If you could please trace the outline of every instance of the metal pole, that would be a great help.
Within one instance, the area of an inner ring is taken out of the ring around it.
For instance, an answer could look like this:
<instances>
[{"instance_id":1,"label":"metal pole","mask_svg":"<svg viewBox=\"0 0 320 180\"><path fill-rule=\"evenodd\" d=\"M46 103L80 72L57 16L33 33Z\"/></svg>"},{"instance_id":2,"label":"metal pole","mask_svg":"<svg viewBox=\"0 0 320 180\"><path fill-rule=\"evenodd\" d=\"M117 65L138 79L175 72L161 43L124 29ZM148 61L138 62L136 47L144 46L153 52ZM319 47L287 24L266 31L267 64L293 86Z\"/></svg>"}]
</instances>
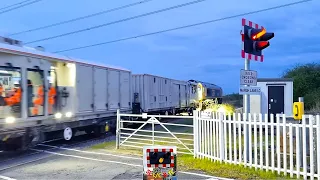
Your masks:
<instances>
[{"instance_id":1,"label":"metal pole","mask_svg":"<svg viewBox=\"0 0 320 180\"><path fill-rule=\"evenodd\" d=\"M303 143L302 132L302 128L299 128L299 137L300 145L303 145L301 144ZM304 102L304 98L302 97L298 97L298 101L300 102ZM300 156L300 162L303 162L303 156ZM303 150L302 146L301 146L300 147L300 151L302 154ZM302 120L299 120L299 124L302 124Z\"/></svg>"},{"instance_id":2,"label":"metal pole","mask_svg":"<svg viewBox=\"0 0 320 180\"><path fill-rule=\"evenodd\" d=\"M244 113L246 114L247 120L248 121L249 121L250 105L250 96L249 94L245 94L243 98L244 100ZM247 125L246 138L246 148L247 152L245 152L247 156L247 162L249 157L249 155L250 151L249 153L249 125ZM250 63L249 59L245 58L245 65L244 70L250 70ZM247 86L249 87L249 85L244 85Z\"/></svg>"},{"instance_id":3,"label":"metal pole","mask_svg":"<svg viewBox=\"0 0 320 180\"><path fill-rule=\"evenodd\" d=\"M299 102L304 102L304 98L302 97L298 97Z\"/></svg>"}]
</instances>

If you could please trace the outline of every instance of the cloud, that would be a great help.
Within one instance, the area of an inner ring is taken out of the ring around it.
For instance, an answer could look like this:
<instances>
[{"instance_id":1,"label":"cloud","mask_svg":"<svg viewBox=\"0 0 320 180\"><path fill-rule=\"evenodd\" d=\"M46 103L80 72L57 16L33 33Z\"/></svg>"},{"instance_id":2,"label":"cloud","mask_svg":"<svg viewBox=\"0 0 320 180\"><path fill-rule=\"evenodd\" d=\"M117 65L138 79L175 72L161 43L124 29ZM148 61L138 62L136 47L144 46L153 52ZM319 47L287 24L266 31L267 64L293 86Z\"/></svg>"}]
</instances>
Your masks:
<instances>
[{"instance_id":1,"label":"cloud","mask_svg":"<svg viewBox=\"0 0 320 180\"><path fill-rule=\"evenodd\" d=\"M121 42L63 53L70 56L124 67L136 73L147 73L184 80L193 79L214 83L223 87L225 92L237 92L239 85L239 72L245 61L240 57L241 43L240 31L241 27L241 17L203 25L130 40ZM320 1L313 0L305 3L245 16L243 17L266 27L268 31L275 31L275 37L270 41L271 45L264 52L265 62L251 62L251 68L258 71L258 77L280 77L284 70L293 66L298 63L320 62L319 58L320 48L319 44L320 36L318 32L320 28L320 19L319 15ZM41 45L45 46L48 51L53 51L109 41L142 34L235 15L297 1L291 0L270 0L259 3L254 0L245 0L239 4L239 0L231 0L219 1L207 0L200 3L145 17L57 39L32 44L32 46ZM0 19L2 23L0 33L12 33L49 24L132 3L138 0L114 1L95 0L95 3L83 1L67 1L58 0L54 1L45 1L9 13L1 14ZM53 28L20 35L14 37L26 41L34 40L117 20L192 1L192 0L161 1L155 0L147 3L84 20Z\"/></svg>"}]
</instances>

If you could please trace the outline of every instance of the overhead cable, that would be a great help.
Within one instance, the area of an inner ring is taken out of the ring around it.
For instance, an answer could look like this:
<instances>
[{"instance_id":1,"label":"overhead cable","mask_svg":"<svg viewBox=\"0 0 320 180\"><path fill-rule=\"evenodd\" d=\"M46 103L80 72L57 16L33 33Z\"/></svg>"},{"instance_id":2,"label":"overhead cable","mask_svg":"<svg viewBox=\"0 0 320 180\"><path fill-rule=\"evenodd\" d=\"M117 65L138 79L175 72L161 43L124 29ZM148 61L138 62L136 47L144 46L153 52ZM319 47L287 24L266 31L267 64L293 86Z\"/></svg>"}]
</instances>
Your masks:
<instances>
[{"instance_id":1,"label":"overhead cable","mask_svg":"<svg viewBox=\"0 0 320 180\"><path fill-rule=\"evenodd\" d=\"M111 25L123 22L128 21L139 18L155 14L171 10L194 4L202 2L207 0L197 0L195 1L194 1L166 8L139 15L123 19L99 25L86 28L79 30L66 33L58 35L45 38L27 42L24 44L29 44L42 41L54 39L70 35L76 34L81 32L88 31L95 29L100 28Z\"/></svg>"},{"instance_id":2,"label":"overhead cable","mask_svg":"<svg viewBox=\"0 0 320 180\"><path fill-rule=\"evenodd\" d=\"M101 15L112 12L120 10L131 7L142 4L152 1L154 0L144 0L138 2L129 4L122 6L114 8L99 12L91 14L84 16L79 17L67 20L55 23L43 26L31 29L18 32L10 34L8 35L11 36L17 35L21 34L36 31L45 29L61 25L66 24L77 21L93 17Z\"/></svg>"},{"instance_id":3,"label":"overhead cable","mask_svg":"<svg viewBox=\"0 0 320 180\"><path fill-rule=\"evenodd\" d=\"M43 0L36 0L29 2L16 7L12 8L2 11L0 11L0 14L3 14L14 10L30 5L41 1ZM25 2L27 2L26 0ZM11 6L13 6L12 4Z\"/></svg>"},{"instance_id":4,"label":"overhead cable","mask_svg":"<svg viewBox=\"0 0 320 180\"><path fill-rule=\"evenodd\" d=\"M54 53L58 53L63 52L75 50L87 48L97 46L114 43L124 41L138 38L148 36L159 34L171 31L179 30L181 29L190 28L196 26L203 25L207 24L221 21L244 16L258 13L272 10L286 7L311 1L313 0L301 0L303 1L299 1L291 3L280 5L272 7L254 11L249 12L225 17L217 19L206 21L201 22L187 25L173 28L167 29L149 33L133 36L119 39L103 42L89 45L78 47L67 49L55 51Z\"/></svg>"}]
</instances>

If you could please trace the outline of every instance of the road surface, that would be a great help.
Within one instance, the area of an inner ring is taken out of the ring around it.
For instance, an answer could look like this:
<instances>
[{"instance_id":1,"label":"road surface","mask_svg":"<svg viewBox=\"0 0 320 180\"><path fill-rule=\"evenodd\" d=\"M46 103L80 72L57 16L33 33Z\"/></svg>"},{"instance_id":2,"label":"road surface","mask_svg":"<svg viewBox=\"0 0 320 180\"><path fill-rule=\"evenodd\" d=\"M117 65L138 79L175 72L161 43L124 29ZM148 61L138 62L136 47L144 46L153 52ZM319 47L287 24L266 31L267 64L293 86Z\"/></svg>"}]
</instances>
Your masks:
<instances>
[{"instance_id":1,"label":"road surface","mask_svg":"<svg viewBox=\"0 0 320 180\"><path fill-rule=\"evenodd\" d=\"M115 137L107 137L107 139L76 143L61 147L61 144L55 142L51 142L39 145L20 155L13 155L1 152L0 155L0 179L11 180L33 179L38 180L54 180L88 179L119 180L123 179L138 180L142 179L142 158L114 154L104 153L82 149L95 143L99 143ZM217 179L207 175L185 172L178 172L178 178L182 180L211 179Z\"/></svg>"}]
</instances>

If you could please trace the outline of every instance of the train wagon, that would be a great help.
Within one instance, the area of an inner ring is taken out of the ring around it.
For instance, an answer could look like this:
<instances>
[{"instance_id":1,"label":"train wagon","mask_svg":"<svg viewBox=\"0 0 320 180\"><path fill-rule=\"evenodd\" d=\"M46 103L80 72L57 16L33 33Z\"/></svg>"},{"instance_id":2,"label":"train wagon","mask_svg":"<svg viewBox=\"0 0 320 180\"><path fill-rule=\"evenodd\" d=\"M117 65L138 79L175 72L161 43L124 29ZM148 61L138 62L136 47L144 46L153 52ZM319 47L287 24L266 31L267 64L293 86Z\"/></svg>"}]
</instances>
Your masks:
<instances>
[{"instance_id":1,"label":"train wagon","mask_svg":"<svg viewBox=\"0 0 320 180\"><path fill-rule=\"evenodd\" d=\"M188 83L184 81L175 80L163 77L147 74L133 74L132 77L133 87L132 85L133 93L133 105L132 112L139 115L142 111L150 114L174 114L188 107Z\"/></svg>"},{"instance_id":2,"label":"train wagon","mask_svg":"<svg viewBox=\"0 0 320 180\"><path fill-rule=\"evenodd\" d=\"M188 88L189 90L188 82L184 81L177 80L173 80L173 97L175 104L174 113L172 114L178 113L185 112L188 110L189 106L189 93Z\"/></svg>"},{"instance_id":3,"label":"train wagon","mask_svg":"<svg viewBox=\"0 0 320 180\"><path fill-rule=\"evenodd\" d=\"M119 109L124 113L131 113L131 102L132 98L131 87L131 71L121 68L90 63L64 56L54 54L46 52L42 47L32 48L24 47L20 41L0 37L0 142L2 149L7 150L8 147L14 148L26 148L30 145L52 139L63 138L69 141L78 131L84 131L87 133L94 133L98 135L109 130L114 130L116 123L116 110Z\"/></svg>"}]
</instances>

